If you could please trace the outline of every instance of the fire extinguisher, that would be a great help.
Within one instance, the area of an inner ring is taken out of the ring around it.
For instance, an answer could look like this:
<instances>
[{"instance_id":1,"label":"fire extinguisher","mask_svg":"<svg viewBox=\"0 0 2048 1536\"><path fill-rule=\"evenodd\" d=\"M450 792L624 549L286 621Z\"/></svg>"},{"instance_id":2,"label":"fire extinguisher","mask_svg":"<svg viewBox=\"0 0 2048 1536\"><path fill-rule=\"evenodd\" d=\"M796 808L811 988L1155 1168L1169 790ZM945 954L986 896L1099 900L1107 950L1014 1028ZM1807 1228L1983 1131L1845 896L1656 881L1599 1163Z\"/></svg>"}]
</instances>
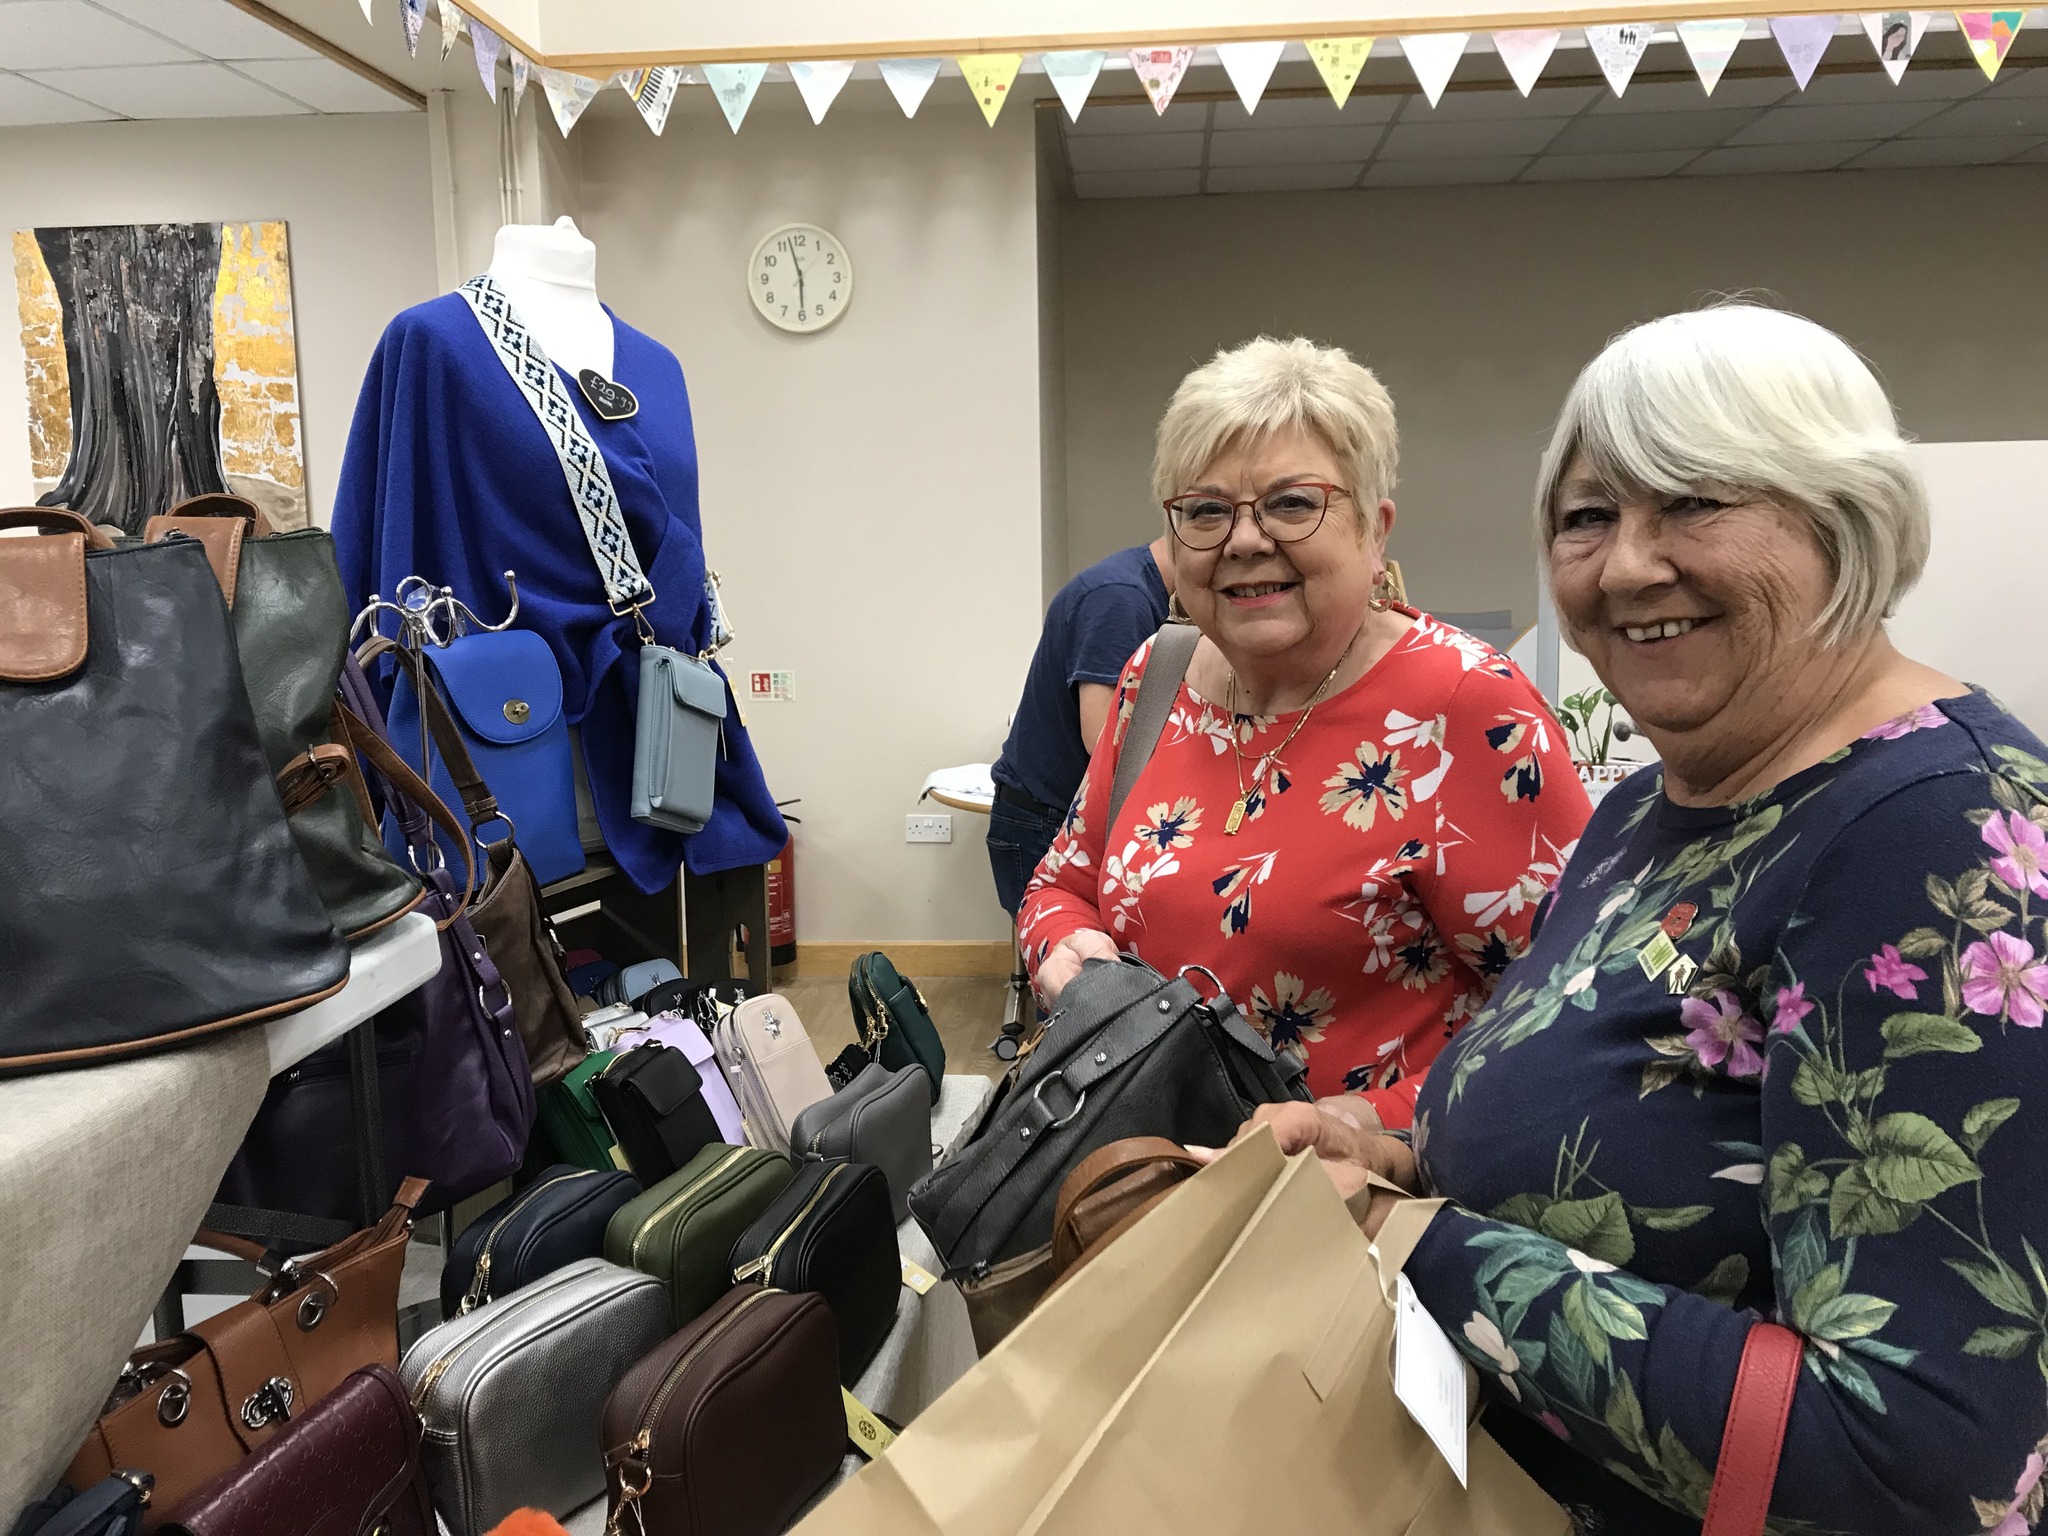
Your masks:
<instances>
[{"instance_id":1,"label":"fire extinguisher","mask_svg":"<svg viewBox=\"0 0 2048 1536\"><path fill-rule=\"evenodd\" d=\"M797 957L796 897L793 830L778 856L769 862L766 868L769 937L771 964L778 966L795 964ZM785 819L793 828L801 819L787 814L787 808L801 802L797 799L777 803L785 813Z\"/></svg>"}]
</instances>

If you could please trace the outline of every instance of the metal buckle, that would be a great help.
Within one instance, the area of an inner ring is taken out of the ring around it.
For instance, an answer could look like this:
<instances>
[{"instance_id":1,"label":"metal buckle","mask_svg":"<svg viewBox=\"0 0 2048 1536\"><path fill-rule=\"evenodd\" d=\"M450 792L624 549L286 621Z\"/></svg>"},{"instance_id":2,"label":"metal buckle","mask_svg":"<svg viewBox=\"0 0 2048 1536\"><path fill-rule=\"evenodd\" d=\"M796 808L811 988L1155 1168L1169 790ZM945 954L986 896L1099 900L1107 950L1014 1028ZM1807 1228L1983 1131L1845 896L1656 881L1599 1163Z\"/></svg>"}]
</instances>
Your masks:
<instances>
[{"instance_id":1,"label":"metal buckle","mask_svg":"<svg viewBox=\"0 0 2048 1536\"><path fill-rule=\"evenodd\" d=\"M1177 979L1185 979L1191 974L1197 973L1207 978L1215 990L1215 996L1200 999L1205 1003L1212 1004L1220 998L1227 995L1227 990L1216 974L1205 966L1198 964L1192 964L1181 967L1177 974Z\"/></svg>"},{"instance_id":2,"label":"metal buckle","mask_svg":"<svg viewBox=\"0 0 2048 1536\"><path fill-rule=\"evenodd\" d=\"M295 1391L290 1381L281 1377L271 1377L246 1400L240 1410L241 1421L251 1430L261 1429L271 1424L290 1421Z\"/></svg>"},{"instance_id":3,"label":"metal buckle","mask_svg":"<svg viewBox=\"0 0 2048 1536\"><path fill-rule=\"evenodd\" d=\"M192 1391L190 1379L182 1370L174 1368L168 1372L167 1383L159 1395L157 1403L157 1417L164 1427L175 1427L183 1422L189 1413Z\"/></svg>"},{"instance_id":4,"label":"metal buckle","mask_svg":"<svg viewBox=\"0 0 2048 1536\"><path fill-rule=\"evenodd\" d=\"M1039 1081L1033 1090L1032 1099L1047 1114L1053 1113L1044 1103L1044 1091L1054 1081L1065 1083L1064 1070L1056 1070ZM1085 1104L1087 1089L1078 1091L1075 1105L1064 1117L1052 1120L1043 1128L1048 1131L1057 1130L1073 1122L1079 1114Z\"/></svg>"},{"instance_id":5,"label":"metal buckle","mask_svg":"<svg viewBox=\"0 0 2048 1536\"><path fill-rule=\"evenodd\" d=\"M303 1331L311 1332L321 1322L339 1299L339 1287L332 1277L324 1272L315 1272L315 1279L325 1282L333 1295L325 1296L316 1291L310 1292L302 1300L297 1311L297 1325Z\"/></svg>"}]
</instances>

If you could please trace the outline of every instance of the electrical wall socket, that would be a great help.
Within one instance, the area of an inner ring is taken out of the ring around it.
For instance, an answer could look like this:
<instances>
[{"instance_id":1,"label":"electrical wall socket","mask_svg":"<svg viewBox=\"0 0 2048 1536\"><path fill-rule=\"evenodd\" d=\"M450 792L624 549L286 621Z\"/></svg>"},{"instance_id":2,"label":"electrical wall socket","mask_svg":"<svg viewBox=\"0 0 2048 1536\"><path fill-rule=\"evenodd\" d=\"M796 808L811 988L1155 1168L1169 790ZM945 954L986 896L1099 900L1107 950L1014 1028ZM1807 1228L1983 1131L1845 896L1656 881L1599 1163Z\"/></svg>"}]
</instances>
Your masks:
<instances>
[{"instance_id":1,"label":"electrical wall socket","mask_svg":"<svg viewBox=\"0 0 2048 1536\"><path fill-rule=\"evenodd\" d=\"M906 820L906 842L948 843L952 842L952 825L950 815L907 815Z\"/></svg>"}]
</instances>

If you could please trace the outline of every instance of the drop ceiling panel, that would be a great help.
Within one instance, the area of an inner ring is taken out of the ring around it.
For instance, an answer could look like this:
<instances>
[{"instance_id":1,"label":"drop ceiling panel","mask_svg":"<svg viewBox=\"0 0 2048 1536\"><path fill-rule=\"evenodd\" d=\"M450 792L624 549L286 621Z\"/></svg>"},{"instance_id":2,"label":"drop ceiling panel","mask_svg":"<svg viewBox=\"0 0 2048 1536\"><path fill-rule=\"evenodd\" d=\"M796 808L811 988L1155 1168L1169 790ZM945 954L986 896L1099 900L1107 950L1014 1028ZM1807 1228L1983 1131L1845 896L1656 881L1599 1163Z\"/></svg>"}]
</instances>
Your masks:
<instances>
[{"instance_id":1,"label":"drop ceiling panel","mask_svg":"<svg viewBox=\"0 0 2048 1536\"><path fill-rule=\"evenodd\" d=\"M316 58L320 55L283 32L221 0L94 0L100 9L111 12L206 57L226 61L254 59ZM0 54L0 67L21 67L10 64L4 54Z\"/></svg>"},{"instance_id":2,"label":"drop ceiling panel","mask_svg":"<svg viewBox=\"0 0 2048 1536\"><path fill-rule=\"evenodd\" d=\"M1717 146L1759 118L1757 111L1722 109L1682 113L1670 112L1629 114L1609 116L1588 115L1572 121L1547 148L1552 154L1644 152L1677 149L1701 149Z\"/></svg>"},{"instance_id":3,"label":"drop ceiling panel","mask_svg":"<svg viewBox=\"0 0 2048 1536\"><path fill-rule=\"evenodd\" d=\"M2042 142L2038 137L2014 135L1982 138L1902 139L1879 145L1857 159L1854 163L1858 169L1884 169L1997 163L2011 158Z\"/></svg>"},{"instance_id":4,"label":"drop ceiling panel","mask_svg":"<svg viewBox=\"0 0 2048 1536\"><path fill-rule=\"evenodd\" d=\"M1523 181L1551 181L1629 179L1664 176L1673 173L1693 158L1693 150L1671 150L1584 155L1546 155L1533 162L1523 174Z\"/></svg>"},{"instance_id":5,"label":"drop ceiling panel","mask_svg":"<svg viewBox=\"0 0 2048 1536\"><path fill-rule=\"evenodd\" d=\"M1197 170L1170 170L1153 172L1128 172L1074 173L1076 195L1083 198L1106 197L1140 197L1190 195L1200 191L1201 172Z\"/></svg>"},{"instance_id":6,"label":"drop ceiling panel","mask_svg":"<svg viewBox=\"0 0 2048 1536\"><path fill-rule=\"evenodd\" d=\"M1706 108L1767 107L1797 92L1788 74L1768 77L1722 79L1710 97L1695 79L1634 82L1620 98L1605 94L1589 110L1599 114L1663 111L1688 111Z\"/></svg>"},{"instance_id":7,"label":"drop ceiling panel","mask_svg":"<svg viewBox=\"0 0 2048 1536\"><path fill-rule=\"evenodd\" d=\"M1064 131L1071 139L1106 134L1145 132L1161 127L1160 116L1148 102L1088 105L1077 122L1066 122L1062 113ZM1199 128L1205 125L1205 109L1198 103L1186 103L1172 110L1174 114L1173 129Z\"/></svg>"},{"instance_id":8,"label":"drop ceiling panel","mask_svg":"<svg viewBox=\"0 0 2048 1536\"><path fill-rule=\"evenodd\" d=\"M22 77L0 74L0 127L8 127L103 120L111 119L114 114Z\"/></svg>"},{"instance_id":9,"label":"drop ceiling panel","mask_svg":"<svg viewBox=\"0 0 2048 1536\"><path fill-rule=\"evenodd\" d=\"M1974 100L1959 103L1917 125L1906 133L1904 137L1983 136L2031 133L2037 135L2048 134L2048 97L2016 98Z\"/></svg>"},{"instance_id":10,"label":"drop ceiling panel","mask_svg":"<svg viewBox=\"0 0 2048 1536\"><path fill-rule=\"evenodd\" d=\"M306 59L254 60L235 64L235 69L318 112L338 114L402 111L411 110L408 104L388 92L330 60L316 55Z\"/></svg>"},{"instance_id":11,"label":"drop ceiling panel","mask_svg":"<svg viewBox=\"0 0 2048 1536\"><path fill-rule=\"evenodd\" d=\"M1363 159L1349 164L1303 164L1244 167L1220 165L1212 167L1207 175L1206 190L1210 192L1329 190L1352 187L1365 167Z\"/></svg>"},{"instance_id":12,"label":"drop ceiling panel","mask_svg":"<svg viewBox=\"0 0 2048 1536\"><path fill-rule=\"evenodd\" d=\"M1564 127L1565 118L1463 122L1408 121L1405 117L1391 128L1378 153L1381 159L1464 158L1535 153L1542 150Z\"/></svg>"},{"instance_id":13,"label":"drop ceiling panel","mask_svg":"<svg viewBox=\"0 0 2048 1536\"><path fill-rule=\"evenodd\" d=\"M1405 99L1401 94L1355 94L1340 112L1326 92L1310 96L1270 98L1261 102L1255 114L1248 114L1236 99L1215 102L1212 121L1217 129L1319 128L1328 126L1388 122Z\"/></svg>"},{"instance_id":14,"label":"drop ceiling panel","mask_svg":"<svg viewBox=\"0 0 2048 1536\"><path fill-rule=\"evenodd\" d=\"M1785 143L1719 149L1704 154L1684 167L1685 175L1770 174L1833 169L1871 146L1867 143L1838 142L1834 143Z\"/></svg>"},{"instance_id":15,"label":"drop ceiling panel","mask_svg":"<svg viewBox=\"0 0 2048 1536\"><path fill-rule=\"evenodd\" d=\"M1203 162L1204 133L1176 133L1108 135L1075 139L1069 147L1069 161L1076 172L1140 171L1173 168L1199 169Z\"/></svg>"},{"instance_id":16,"label":"drop ceiling panel","mask_svg":"<svg viewBox=\"0 0 2048 1536\"><path fill-rule=\"evenodd\" d=\"M0 68L17 71L112 65L163 63L192 60L193 52L79 0L8 0L0 5Z\"/></svg>"},{"instance_id":17,"label":"drop ceiling panel","mask_svg":"<svg viewBox=\"0 0 2048 1536\"><path fill-rule=\"evenodd\" d=\"M1368 187L1384 187L1426 185L1464 185L1512 181L1531 161L1525 156L1375 162L1367 171L1362 184Z\"/></svg>"},{"instance_id":18,"label":"drop ceiling panel","mask_svg":"<svg viewBox=\"0 0 2048 1536\"><path fill-rule=\"evenodd\" d=\"M307 110L304 106L215 62L49 71L29 76L120 115L138 118L198 118L297 114Z\"/></svg>"},{"instance_id":19,"label":"drop ceiling panel","mask_svg":"<svg viewBox=\"0 0 2048 1536\"><path fill-rule=\"evenodd\" d=\"M1263 129L1213 133L1209 146L1209 164L1220 166L1279 166L1292 163L1319 164L1366 161L1379 144L1385 130L1377 123L1314 129Z\"/></svg>"},{"instance_id":20,"label":"drop ceiling panel","mask_svg":"<svg viewBox=\"0 0 2048 1536\"><path fill-rule=\"evenodd\" d=\"M1433 109L1419 93L1407 96L1402 121L1464 122L1568 116L1576 114L1604 93L1602 88L1586 86L1544 87L1539 85L1526 100L1511 84L1499 89L1448 91Z\"/></svg>"},{"instance_id":21,"label":"drop ceiling panel","mask_svg":"<svg viewBox=\"0 0 2048 1536\"><path fill-rule=\"evenodd\" d=\"M1822 106L1784 105L1772 109L1726 141L1733 145L1836 142L1893 137L1943 110L1942 103L1922 101L1883 105Z\"/></svg>"},{"instance_id":22,"label":"drop ceiling panel","mask_svg":"<svg viewBox=\"0 0 2048 1536\"><path fill-rule=\"evenodd\" d=\"M1880 104L1907 101L1952 101L1977 94L1987 84L1980 70L1972 64L1961 67L1931 67L1910 65L1896 86L1883 71L1815 76L1804 93L1788 92L1788 99L1816 105ZM2032 76L2041 72L2029 70L2018 73Z\"/></svg>"}]
</instances>

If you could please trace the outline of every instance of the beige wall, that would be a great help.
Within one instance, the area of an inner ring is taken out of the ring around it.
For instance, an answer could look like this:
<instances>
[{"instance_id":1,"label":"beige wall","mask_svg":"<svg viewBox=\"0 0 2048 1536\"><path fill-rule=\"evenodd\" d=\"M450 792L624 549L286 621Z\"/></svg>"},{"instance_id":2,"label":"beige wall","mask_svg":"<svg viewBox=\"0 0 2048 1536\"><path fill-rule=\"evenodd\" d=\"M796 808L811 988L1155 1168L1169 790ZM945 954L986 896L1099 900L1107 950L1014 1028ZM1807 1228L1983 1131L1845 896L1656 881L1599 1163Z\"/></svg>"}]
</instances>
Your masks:
<instances>
[{"instance_id":1,"label":"beige wall","mask_svg":"<svg viewBox=\"0 0 2048 1536\"><path fill-rule=\"evenodd\" d=\"M902 824L929 769L995 756L1036 635L1040 616L1038 320L1034 158L1029 113L1010 113L989 130L970 102L931 102L909 122L878 84L850 86L823 127L813 126L788 91L758 101L737 138L697 92L683 99L659 141L630 113L610 113L580 127L582 228L598 244L600 288L619 314L677 351L692 390L706 540L739 636L729 669L793 669L796 701L749 706L748 722L778 796L800 796L798 915L802 940L999 939L1007 930L988 875L981 818L955 811L951 846L905 844ZM745 295L744 266L759 238L794 219L821 224L844 239L856 272L855 296L842 321L817 336L788 336L760 320Z\"/></svg>"},{"instance_id":2,"label":"beige wall","mask_svg":"<svg viewBox=\"0 0 2048 1536\"><path fill-rule=\"evenodd\" d=\"M1418 602L1449 611L1513 608L1520 625L1534 623L1535 577L1525 512L1537 457L1572 376L1614 330L1719 291L1759 287L1842 332L1880 368L1912 433L1931 441L2042 437L2048 419L2048 314L2026 296L2048 243L2048 166L2010 168L1085 202L1066 206L1062 227L1069 569L1078 569L1114 549L1153 537L1159 524L1148 491L1152 428L1179 376L1214 351L1260 332L1302 333L1347 346L1378 371L1395 396L1403 437L1399 521L1392 546Z\"/></svg>"},{"instance_id":3,"label":"beige wall","mask_svg":"<svg viewBox=\"0 0 2048 1536\"><path fill-rule=\"evenodd\" d=\"M0 130L0 233L38 226L282 218L289 225L305 463L313 515L324 524L330 513L348 427L367 361L388 318L436 292L425 114L410 113L220 121L161 121ZM0 324L0 506L31 501L23 363L13 310L11 260L4 281L6 320Z\"/></svg>"}]
</instances>

